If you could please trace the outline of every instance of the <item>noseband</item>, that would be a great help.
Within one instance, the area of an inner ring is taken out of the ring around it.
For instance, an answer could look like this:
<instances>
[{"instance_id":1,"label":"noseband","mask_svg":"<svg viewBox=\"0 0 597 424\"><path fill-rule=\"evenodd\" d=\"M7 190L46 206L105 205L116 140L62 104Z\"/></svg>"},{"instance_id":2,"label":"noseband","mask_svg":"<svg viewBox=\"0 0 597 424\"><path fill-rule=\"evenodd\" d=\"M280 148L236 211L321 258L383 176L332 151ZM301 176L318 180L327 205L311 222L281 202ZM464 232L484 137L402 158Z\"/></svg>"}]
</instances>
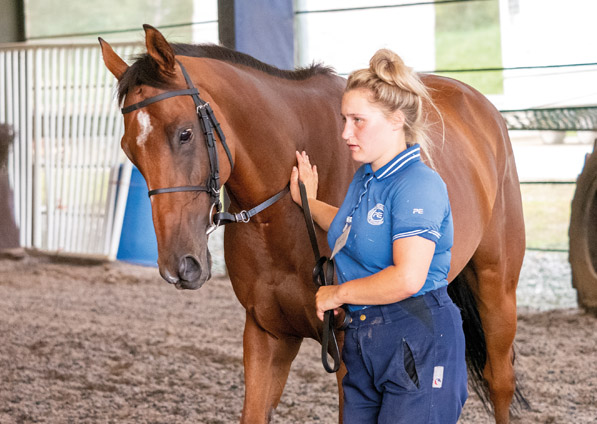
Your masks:
<instances>
[{"instance_id":1,"label":"noseband","mask_svg":"<svg viewBox=\"0 0 597 424\"><path fill-rule=\"evenodd\" d=\"M187 84L187 89L165 92L120 109L123 115L145 107L153 103L172 97L190 95L195 103L197 116L205 138L210 164L210 175L205 185L192 185L153 189L148 191L148 197L158 194L177 192L196 191L209 193L212 203L210 211L210 225L206 234L212 233L219 225L235 222L249 222L250 218L271 205L284 196L289 190L288 186L256 207L248 211L244 210L239 213L222 212L222 206L220 198L220 191L221 187L220 180L218 155L214 128L225 151L231 166L231 173L234 166L234 162L223 132L209 103L200 98L198 89L193 85L192 81L182 63L177 60ZM215 208L216 213L212 214Z\"/></svg>"}]
</instances>

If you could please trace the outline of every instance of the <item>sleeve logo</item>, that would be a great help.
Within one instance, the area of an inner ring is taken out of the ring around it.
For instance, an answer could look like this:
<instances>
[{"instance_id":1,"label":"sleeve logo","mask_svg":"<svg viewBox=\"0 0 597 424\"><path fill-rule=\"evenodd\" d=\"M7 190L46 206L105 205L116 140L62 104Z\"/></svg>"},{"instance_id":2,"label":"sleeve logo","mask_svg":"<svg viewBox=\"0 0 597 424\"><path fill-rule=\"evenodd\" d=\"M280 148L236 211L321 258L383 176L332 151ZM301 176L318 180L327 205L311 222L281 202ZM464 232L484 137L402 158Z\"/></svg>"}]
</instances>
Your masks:
<instances>
[{"instance_id":1,"label":"sleeve logo","mask_svg":"<svg viewBox=\"0 0 597 424\"><path fill-rule=\"evenodd\" d=\"M424 213L424 209L422 208L417 208L413 209L412 213L415 214L423 215Z\"/></svg>"},{"instance_id":2,"label":"sleeve logo","mask_svg":"<svg viewBox=\"0 0 597 424\"><path fill-rule=\"evenodd\" d=\"M384 220L384 205L379 203L371 209L368 213L367 218L367 222L372 225L379 225L383 224Z\"/></svg>"}]
</instances>

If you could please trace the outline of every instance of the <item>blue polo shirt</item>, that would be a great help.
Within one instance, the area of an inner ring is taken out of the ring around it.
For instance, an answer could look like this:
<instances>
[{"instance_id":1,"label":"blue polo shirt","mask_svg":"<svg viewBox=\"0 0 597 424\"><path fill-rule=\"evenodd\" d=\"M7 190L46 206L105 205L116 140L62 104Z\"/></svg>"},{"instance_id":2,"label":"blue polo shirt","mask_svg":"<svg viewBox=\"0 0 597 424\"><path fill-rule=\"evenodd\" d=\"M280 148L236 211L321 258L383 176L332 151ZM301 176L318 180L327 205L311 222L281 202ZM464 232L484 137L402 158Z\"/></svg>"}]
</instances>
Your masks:
<instances>
[{"instance_id":1,"label":"blue polo shirt","mask_svg":"<svg viewBox=\"0 0 597 424\"><path fill-rule=\"evenodd\" d=\"M393 264L393 241L404 237L419 236L431 240L437 244L425 283L419 292L413 296L419 296L448 284L447 277L449 269L453 239L453 223L446 185L438 174L423 163L420 157L420 146L417 144L400 153L386 165L374 172L369 164L362 165L356 172L343 202L328 231L328 243L332 249L337 239L342 233L347 221L351 221L351 227L346 244L334 257L339 283L368 276L384 269ZM348 305L351 310L362 309L363 305Z\"/></svg>"}]
</instances>

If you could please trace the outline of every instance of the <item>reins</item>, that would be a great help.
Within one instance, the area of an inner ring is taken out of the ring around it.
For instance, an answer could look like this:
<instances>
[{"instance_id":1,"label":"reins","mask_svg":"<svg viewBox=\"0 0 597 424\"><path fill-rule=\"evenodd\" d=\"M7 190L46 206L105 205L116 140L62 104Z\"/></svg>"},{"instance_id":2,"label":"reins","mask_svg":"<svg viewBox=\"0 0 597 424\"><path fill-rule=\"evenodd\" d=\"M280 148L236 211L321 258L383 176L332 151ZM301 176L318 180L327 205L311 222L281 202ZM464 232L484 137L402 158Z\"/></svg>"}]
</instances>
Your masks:
<instances>
[{"instance_id":1,"label":"reins","mask_svg":"<svg viewBox=\"0 0 597 424\"><path fill-rule=\"evenodd\" d=\"M210 213L210 226L207 231L208 235L221 225L236 222L248 223L250 218L273 204L290 191L288 186L273 196L248 211L244 210L238 213L223 212L220 197L221 183L220 185L219 162L214 128L225 151L231 166L231 172L234 167L234 162L224 134L209 103L200 98L198 89L194 86L184 66L177 60L187 84L187 89L165 92L120 109L123 115L145 107L151 104L168 98L187 95L191 96L196 107L197 116L205 138L210 164L210 175L205 185L190 185L155 189L147 191L149 197L158 194L177 192L196 191L205 192L210 195L212 202Z\"/></svg>"},{"instance_id":2,"label":"reins","mask_svg":"<svg viewBox=\"0 0 597 424\"><path fill-rule=\"evenodd\" d=\"M304 185L299 179L299 187L303 212L307 228L316 263L312 275L313 281L316 286L325 286L333 284L334 270L334 263L332 259L320 255L316 237L314 224L312 218L308 202L306 190ZM321 343L322 347L321 358L324 369L329 373L333 373L337 372L340 366L340 353L334 329L335 325L334 311L330 310L324 313L322 341ZM334 364L331 366L328 359L328 352L331 347L331 355Z\"/></svg>"},{"instance_id":3,"label":"reins","mask_svg":"<svg viewBox=\"0 0 597 424\"><path fill-rule=\"evenodd\" d=\"M244 210L238 213L233 213L222 211L222 203L220 199L221 186L220 181L218 156L216 143L215 130L226 153L232 170L234 166L234 162L223 132L210 105L201 98L198 90L194 85L182 63L177 60L189 88L185 89L165 92L120 109L123 115L145 107L156 102L176 96L191 96L195 104L197 116L205 138L210 164L210 175L205 185L193 185L159 188L148 191L148 196L177 192L198 191L208 193L212 200L212 206L210 212L210 226L207 231L208 235L221 225L236 222L247 223L255 215L277 202L289 192L288 185L278 193L248 211ZM303 211L316 262L312 277L315 284L319 286L333 284L334 270L333 261L324 256L320 256L314 227L303 183L299 181ZM334 328L334 316L333 311L325 311L324 316L322 342L322 362L326 372L333 373L339 370L340 364L340 354ZM334 366L330 366L327 353L330 347Z\"/></svg>"}]
</instances>

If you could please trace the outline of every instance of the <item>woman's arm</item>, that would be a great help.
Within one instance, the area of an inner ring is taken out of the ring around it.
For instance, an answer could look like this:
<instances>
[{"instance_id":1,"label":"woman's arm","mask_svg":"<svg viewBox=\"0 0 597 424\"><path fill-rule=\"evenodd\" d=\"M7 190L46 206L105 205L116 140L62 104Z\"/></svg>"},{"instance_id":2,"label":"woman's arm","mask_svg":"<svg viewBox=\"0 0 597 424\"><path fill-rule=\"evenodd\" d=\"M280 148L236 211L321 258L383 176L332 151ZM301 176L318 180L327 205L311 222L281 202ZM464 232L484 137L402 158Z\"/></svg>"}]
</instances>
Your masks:
<instances>
[{"instance_id":1,"label":"woman's arm","mask_svg":"<svg viewBox=\"0 0 597 424\"><path fill-rule=\"evenodd\" d=\"M323 320L323 315L325 311L338 308L344 304L369 305L390 304L407 298L418 292L424 285L435 250L435 242L418 236L399 239L393 242L393 260L394 264L373 275L363 278L348 281L340 285L324 286L320 287L316 295L316 304L318 317Z\"/></svg>"},{"instance_id":2,"label":"woman's arm","mask_svg":"<svg viewBox=\"0 0 597 424\"><path fill-rule=\"evenodd\" d=\"M313 220L324 230L327 232L339 208L335 207L317 199L318 179L317 167L315 165L311 166L308 155L304 151L300 154L297 150L296 154L297 160L297 166L293 167L290 179L290 187L292 198L299 206L302 206L298 182L300 178L306 189L309 206Z\"/></svg>"}]
</instances>

